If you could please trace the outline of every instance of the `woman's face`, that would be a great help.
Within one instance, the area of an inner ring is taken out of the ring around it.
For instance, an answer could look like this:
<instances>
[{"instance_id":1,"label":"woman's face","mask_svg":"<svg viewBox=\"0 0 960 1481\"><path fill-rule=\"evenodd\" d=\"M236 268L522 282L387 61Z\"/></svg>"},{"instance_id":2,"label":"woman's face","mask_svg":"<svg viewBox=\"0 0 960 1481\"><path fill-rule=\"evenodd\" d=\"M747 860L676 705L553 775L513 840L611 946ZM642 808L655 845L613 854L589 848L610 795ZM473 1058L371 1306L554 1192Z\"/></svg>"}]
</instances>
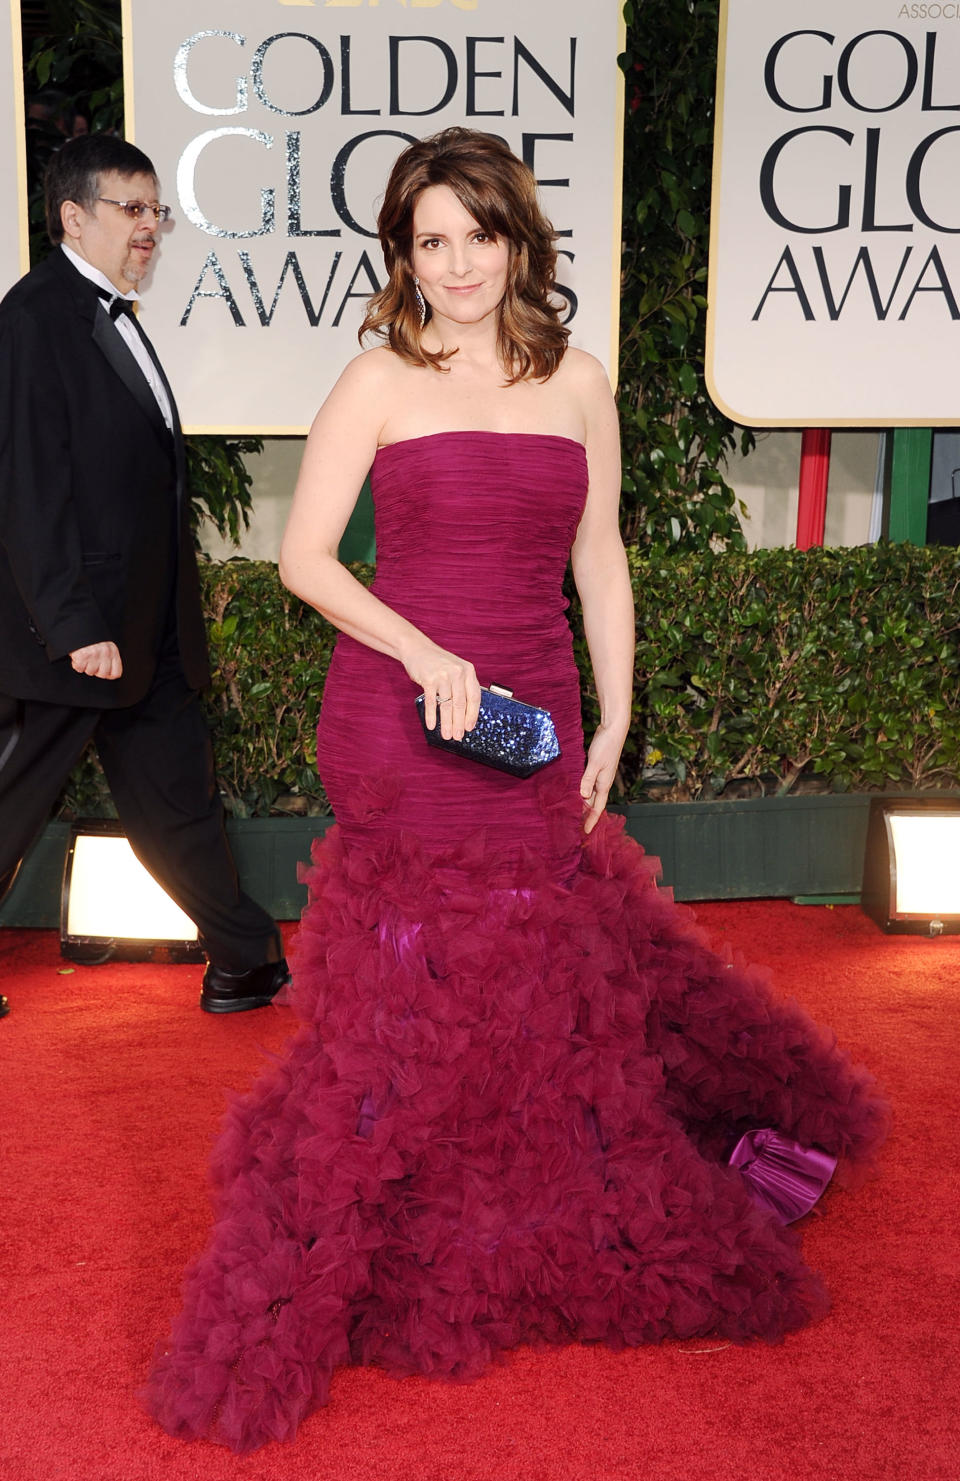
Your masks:
<instances>
[{"instance_id":1,"label":"woman's face","mask_svg":"<svg viewBox=\"0 0 960 1481\"><path fill-rule=\"evenodd\" d=\"M419 277L421 290L435 316L460 324L476 324L497 311L505 293L510 252L509 241L486 234L447 185L430 186L419 196L414 207L412 263L414 273Z\"/></svg>"}]
</instances>

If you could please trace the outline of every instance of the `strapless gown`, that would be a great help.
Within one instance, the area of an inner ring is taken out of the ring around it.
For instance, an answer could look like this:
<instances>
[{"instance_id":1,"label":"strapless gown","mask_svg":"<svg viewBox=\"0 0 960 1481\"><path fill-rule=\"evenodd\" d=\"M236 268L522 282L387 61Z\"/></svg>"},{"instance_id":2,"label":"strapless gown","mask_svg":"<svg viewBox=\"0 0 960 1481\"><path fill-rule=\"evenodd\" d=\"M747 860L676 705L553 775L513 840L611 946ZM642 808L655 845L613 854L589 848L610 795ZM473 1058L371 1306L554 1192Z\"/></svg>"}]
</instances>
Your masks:
<instances>
[{"instance_id":1,"label":"strapless gown","mask_svg":"<svg viewBox=\"0 0 960 1481\"><path fill-rule=\"evenodd\" d=\"M583 764L578 682L561 585L588 484L584 448L563 437L462 431L419 438L380 449L373 470L380 596L444 646L473 660L482 684L499 683L553 712L563 756L532 779L519 780L426 747L415 707L415 689L398 663L342 636L329 671L319 729L319 767L338 822L315 848L308 906L293 948L290 999L302 1023L284 1054L230 1110L214 1157L217 1218L208 1247L186 1275L184 1308L148 1382L147 1405L168 1431L186 1438L204 1435L242 1451L292 1434L324 1399L337 1364L378 1363L393 1373L470 1378L500 1352L526 1342L598 1341L616 1347L695 1336L775 1340L825 1310L825 1291L801 1261L798 1236L757 1203L726 1157L742 1132L766 1126L853 1163L869 1158L883 1134L884 1110L871 1082L797 1006L772 997L760 972L731 965L709 950L687 912L656 887L653 866L612 817L583 840L578 786Z\"/></svg>"}]
</instances>

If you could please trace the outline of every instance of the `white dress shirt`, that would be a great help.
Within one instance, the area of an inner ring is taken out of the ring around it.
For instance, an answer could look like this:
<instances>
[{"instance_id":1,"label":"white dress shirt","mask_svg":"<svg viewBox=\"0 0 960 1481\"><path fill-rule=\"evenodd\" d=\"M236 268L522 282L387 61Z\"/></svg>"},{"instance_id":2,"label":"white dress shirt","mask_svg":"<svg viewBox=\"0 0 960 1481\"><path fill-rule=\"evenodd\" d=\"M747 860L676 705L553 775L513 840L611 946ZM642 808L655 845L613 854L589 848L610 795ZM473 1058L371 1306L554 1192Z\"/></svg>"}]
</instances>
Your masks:
<instances>
[{"instance_id":1,"label":"white dress shirt","mask_svg":"<svg viewBox=\"0 0 960 1481\"><path fill-rule=\"evenodd\" d=\"M155 366L135 326L124 313L111 322L124 339L135 358L154 396L168 429L173 431L173 419L169 398ZM125 295L119 294L107 276L64 243L60 245L73 266L85 277L109 295L108 299L101 298L100 305L109 318L109 307L114 298L122 298L131 303L140 302L135 290Z\"/></svg>"}]
</instances>

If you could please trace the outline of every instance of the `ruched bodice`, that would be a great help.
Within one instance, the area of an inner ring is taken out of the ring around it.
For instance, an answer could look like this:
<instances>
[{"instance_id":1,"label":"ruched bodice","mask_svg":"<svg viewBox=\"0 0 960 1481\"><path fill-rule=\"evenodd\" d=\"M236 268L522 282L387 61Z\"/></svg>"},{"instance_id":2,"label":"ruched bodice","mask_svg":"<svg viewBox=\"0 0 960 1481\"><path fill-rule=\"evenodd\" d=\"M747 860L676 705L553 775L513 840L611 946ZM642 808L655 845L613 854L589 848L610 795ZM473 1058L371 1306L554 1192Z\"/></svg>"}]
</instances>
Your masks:
<instances>
[{"instance_id":1,"label":"ruched bodice","mask_svg":"<svg viewBox=\"0 0 960 1481\"><path fill-rule=\"evenodd\" d=\"M339 822L352 837L387 828L413 831L427 847L446 847L482 825L503 843L515 838L552 856L558 875L568 875L577 855L576 795L584 761L577 676L562 581L587 494L587 459L582 444L562 436L467 431L441 433L388 445L378 450L371 478L378 538L374 594L444 647L475 664L480 683L510 687L519 698L552 711L563 755L537 779L521 781L427 748L415 710L416 689L398 662L342 635L330 670L318 734L318 767ZM571 828L556 828L557 804L566 796Z\"/></svg>"},{"instance_id":2,"label":"ruched bodice","mask_svg":"<svg viewBox=\"0 0 960 1481\"><path fill-rule=\"evenodd\" d=\"M562 437L484 432L452 432L392 444L378 450L371 477L376 519L378 561L374 589L381 599L444 644L474 661L512 663L521 656L544 662L566 642L565 601L562 584L570 549L583 510L587 485L585 449L578 443Z\"/></svg>"}]
</instances>

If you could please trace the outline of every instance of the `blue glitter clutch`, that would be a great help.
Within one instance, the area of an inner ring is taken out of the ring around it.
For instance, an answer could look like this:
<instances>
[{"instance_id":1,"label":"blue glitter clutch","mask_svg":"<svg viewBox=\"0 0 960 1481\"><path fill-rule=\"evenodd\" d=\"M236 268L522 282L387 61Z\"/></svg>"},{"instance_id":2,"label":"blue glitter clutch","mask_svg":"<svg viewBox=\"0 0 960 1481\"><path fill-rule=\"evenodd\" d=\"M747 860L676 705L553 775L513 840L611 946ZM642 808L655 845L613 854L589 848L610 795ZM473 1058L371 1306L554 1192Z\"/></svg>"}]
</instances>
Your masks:
<instances>
[{"instance_id":1,"label":"blue glitter clutch","mask_svg":"<svg viewBox=\"0 0 960 1481\"><path fill-rule=\"evenodd\" d=\"M443 739L438 722L433 730L426 728L424 695L416 698L417 710L429 744L502 771L519 778L526 778L559 757L561 751L550 712L514 699L511 692L498 686L482 689L479 715L474 729L465 733L462 741Z\"/></svg>"}]
</instances>

